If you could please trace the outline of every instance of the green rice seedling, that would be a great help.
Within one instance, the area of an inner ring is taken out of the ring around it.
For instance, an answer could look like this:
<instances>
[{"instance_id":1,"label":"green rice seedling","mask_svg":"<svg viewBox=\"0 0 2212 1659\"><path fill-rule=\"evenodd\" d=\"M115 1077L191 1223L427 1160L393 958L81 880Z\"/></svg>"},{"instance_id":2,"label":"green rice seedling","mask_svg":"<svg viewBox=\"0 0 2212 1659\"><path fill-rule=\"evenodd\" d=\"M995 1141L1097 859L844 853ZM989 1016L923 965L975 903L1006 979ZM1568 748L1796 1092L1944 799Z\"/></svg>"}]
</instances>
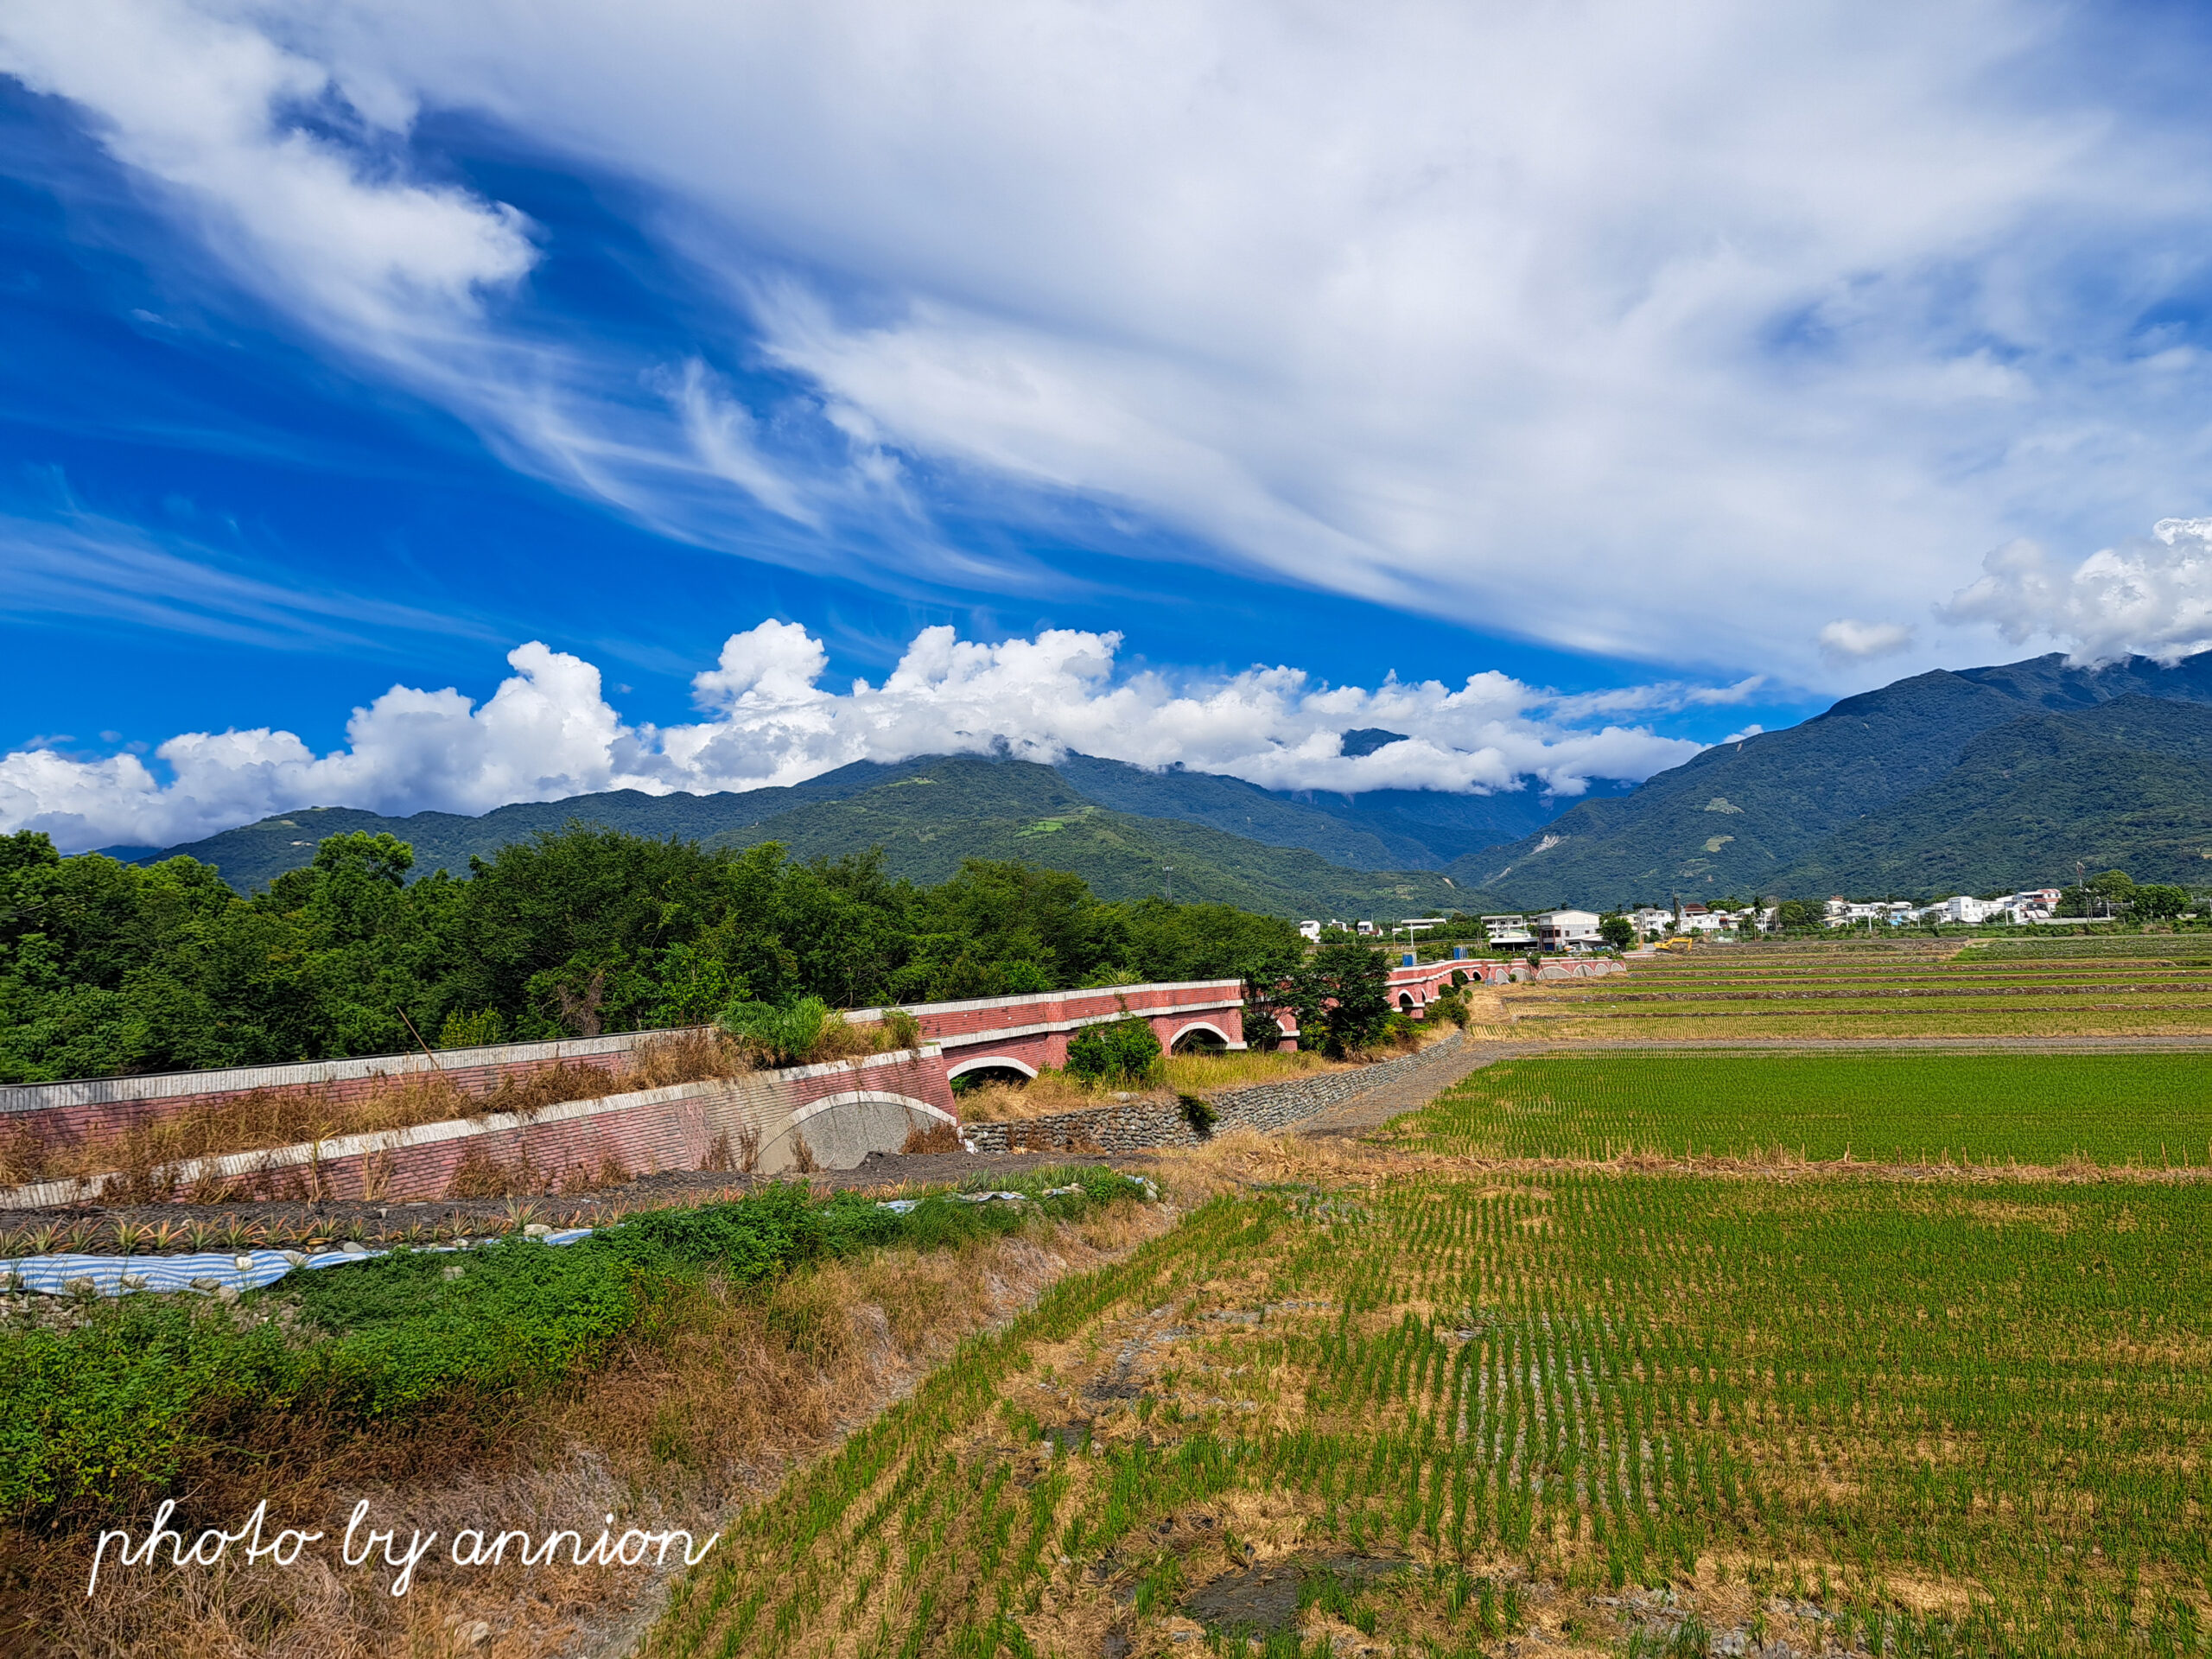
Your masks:
<instances>
[{"instance_id":1,"label":"green rice seedling","mask_svg":"<svg viewBox=\"0 0 2212 1659\"><path fill-rule=\"evenodd\" d=\"M2197 1080L2198 1058L2186 1054L1908 1054L1904 1053L1560 1054L1490 1066L1408 1122L1414 1140L1441 1150L1494 1155L1605 1160L1628 1154L1772 1161L1937 1162L1948 1154L1978 1164L2057 1166L2081 1154L2101 1164L2204 1165L2212 1155L2212 1095Z\"/></svg>"}]
</instances>

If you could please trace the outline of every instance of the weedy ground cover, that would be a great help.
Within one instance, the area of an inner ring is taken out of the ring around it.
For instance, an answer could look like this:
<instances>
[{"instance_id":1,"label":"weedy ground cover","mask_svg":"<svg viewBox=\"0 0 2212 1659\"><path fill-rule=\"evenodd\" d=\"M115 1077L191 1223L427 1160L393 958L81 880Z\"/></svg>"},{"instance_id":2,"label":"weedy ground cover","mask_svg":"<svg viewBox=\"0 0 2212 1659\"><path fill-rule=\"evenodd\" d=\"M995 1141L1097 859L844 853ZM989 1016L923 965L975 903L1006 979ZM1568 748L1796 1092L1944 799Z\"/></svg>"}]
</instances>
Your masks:
<instances>
[{"instance_id":1,"label":"weedy ground cover","mask_svg":"<svg viewBox=\"0 0 2212 1659\"><path fill-rule=\"evenodd\" d=\"M1406 1144L1465 1156L1598 1160L1649 1152L1676 1158L1759 1158L1779 1150L1796 1159L1921 1165L1942 1161L2054 1167L2071 1160L2154 1167L2212 1166L2212 1065L2198 1053L1927 1052L1877 1051L1786 1052L1568 1052L1500 1061L1473 1074L1397 1128Z\"/></svg>"},{"instance_id":2,"label":"weedy ground cover","mask_svg":"<svg viewBox=\"0 0 2212 1659\"><path fill-rule=\"evenodd\" d=\"M1555 1170L1500 1182L1451 1179L1402 1166L1395 1179L1249 1193L1211 1204L1124 1265L1060 1286L1030 1317L966 1349L915 1395L748 1517L730 1548L684 1586L649 1653L1022 1654L1179 1653L1179 1632L1221 1652L1472 1654L1540 1618L1553 1642L1702 1654L1710 1637L1886 1653L2202 1653L2212 1561L2212 1290L2202 1195L2184 1187L2007 1184L2001 1198L1891 1183L1773 1183Z\"/></svg>"},{"instance_id":3,"label":"weedy ground cover","mask_svg":"<svg viewBox=\"0 0 2212 1659\"><path fill-rule=\"evenodd\" d=\"M1217 1090L1292 1080L1320 1071L1353 1069L1355 1062L1332 1061L1319 1053L1294 1051L1170 1053L1162 1058L1161 1087L1174 1094L1200 1094ZM1110 1079L1092 1084L1058 1068L1046 1067L1026 1084L994 1082L974 1085L961 1091L958 1108L964 1122L1000 1122L1082 1109L1111 1103L1118 1093L1128 1091L1128 1084Z\"/></svg>"},{"instance_id":4,"label":"weedy ground cover","mask_svg":"<svg viewBox=\"0 0 2212 1659\"><path fill-rule=\"evenodd\" d=\"M10 1317L0 1331L0 1518L67 1529L146 1501L239 1443L266 1440L268 1425L292 1413L364 1429L455 1408L496 1413L605 1363L620 1344L651 1339L707 1281L740 1287L764 1285L802 1266L895 1246L944 1250L1129 1196L1134 1185L1110 1171L1092 1167L1030 1173L1016 1184L1034 1192L1031 1202L969 1204L938 1193L900 1215L855 1192L814 1200L802 1185L772 1185L734 1202L647 1212L575 1244L556 1248L516 1237L465 1253L405 1250L353 1265L294 1275L229 1307L195 1298L137 1295L88 1303L66 1321Z\"/></svg>"}]
</instances>

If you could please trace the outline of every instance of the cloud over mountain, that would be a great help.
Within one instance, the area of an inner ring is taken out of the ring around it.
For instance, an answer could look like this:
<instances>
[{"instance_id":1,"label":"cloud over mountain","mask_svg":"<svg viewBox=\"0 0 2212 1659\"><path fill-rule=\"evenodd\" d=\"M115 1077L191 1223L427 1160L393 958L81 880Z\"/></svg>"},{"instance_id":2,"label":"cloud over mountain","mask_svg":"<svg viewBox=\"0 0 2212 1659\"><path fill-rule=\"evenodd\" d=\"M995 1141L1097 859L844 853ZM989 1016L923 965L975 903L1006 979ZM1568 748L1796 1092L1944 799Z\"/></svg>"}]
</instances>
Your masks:
<instances>
[{"instance_id":1,"label":"cloud over mountain","mask_svg":"<svg viewBox=\"0 0 2212 1659\"><path fill-rule=\"evenodd\" d=\"M0 756L0 830L41 829L71 850L113 842L164 845L297 806L340 804L399 814L427 809L476 813L503 804L613 789L709 791L795 783L854 760L1000 751L1048 761L1072 750L1154 767L1179 764L1281 789L1497 791L1531 785L1572 798L1593 777L1636 779L1687 759L1699 746L1637 727L1593 723L1567 700L1493 673L1474 674L1456 690L1433 681L1336 688L1282 666L1205 680L1116 671L1117 635L1057 630L989 645L960 640L945 626L923 630L881 685L857 680L842 692L822 687L827 652L802 626L770 620L728 639L716 665L695 677L701 721L664 727L626 721L607 699L596 666L533 641L508 653L513 672L480 708L457 691L394 687L351 718L346 747L318 755L292 733L265 728L179 734L157 749L167 781L133 754L79 760L48 747ZM1727 688L1651 686L1627 701L1651 709L1726 699ZM1406 736L1366 754L1342 753L1343 732L1376 726Z\"/></svg>"},{"instance_id":2,"label":"cloud over mountain","mask_svg":"<svg viewBox=\"0 0 2212 1659\"><path fill-rule=\"evenodd\" d=\"M1988 621L2012 644L2044 635L2068 645L2072 660L2083 664L2104 663L2136 652L2167 664L2212 647L2212 518L2162 519L2147 537L2094 552L2070 570L2035 543L2016 541L1986 556L1983 575L1937 609L1940 618L1955 622Z\"/></svg>"}]
</instances>

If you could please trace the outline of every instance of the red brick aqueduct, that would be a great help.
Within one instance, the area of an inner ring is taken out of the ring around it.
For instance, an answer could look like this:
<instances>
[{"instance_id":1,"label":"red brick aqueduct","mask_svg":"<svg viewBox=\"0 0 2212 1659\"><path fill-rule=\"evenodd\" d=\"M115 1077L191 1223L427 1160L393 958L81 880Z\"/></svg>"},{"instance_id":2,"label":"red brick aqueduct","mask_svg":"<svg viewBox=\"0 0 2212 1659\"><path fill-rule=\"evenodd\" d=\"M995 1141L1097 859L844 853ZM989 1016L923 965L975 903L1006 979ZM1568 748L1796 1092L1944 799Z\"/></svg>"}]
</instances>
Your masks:
<instances>
[{"instance_id":1,"label":"red brick aqueduct","mask_svg":"<svg viewBox=\"0 0 2212 1659\"><path fill-rule=\"evenodd\" d=\"M702 1167L732 1157L772 1173L793 1166L802 1141L822 1167L851 1167L874 1151L898 1151L912 1130L958 1123L952 1077L995 1070L1024 1076L1065 1064L1069 1036L1084 1027L1135 1014L1150 1022L1164 1049L1197 1042L1243 1048L1240 980L1129 986L923 1005L912 1009L925 1039L918 1049L547 1105L525 1114L498 1114L202 1160L175 1171L178 1197L213 1184L273 1197L416 1199L443 1195L465 1158L522 1168L552 1184L613 1164L632 1173ZM318 1095L336 1105L359 1100L397 1080L435 1071L468 1093L488 1093L505 1079L578 1063L620 1071L636 1045L668 1033L641 1033L286 1065L0 1087L0 1135L85 1152L191 1108L262 1091ZM0 1190L0 1209L45 1207L96 1197L96 1185L52 1180ZM865 1023L881 1015L872 1008L846 1016Z\"/></svg>"},{"instance_id":2,"label":"red brick aqueduct","mask_svg":"<svg viewBox=\"0 0 2212 1659\"><path fill-rule=\"evenodd\" d=\"M550 1104L524 1114L493 1114L200 1160L174 1168L175 1197L213 1188L272 1198L417 1200L445 1195L464 1160L488 1160L553 1187L614 1166L632 1174L739 1163L774 1173L810 1157L823 1168L852 1167L874 1151L898 1151L913 1130L959 1124L952 1079L989 1072L1027 1077L1065 1062L1069 1036L1084 1027L1134 1015L1147 1020L1165 1050L1198 1045L1243 1049L1242 981L1224 979L1068 991L921 1005L912 1009L925 1039L918 1049ZM103 1167L95 1150L189 1109L258 1092L315 1094L339 1106L433 1069L467 1093L489 1094L501 1081L566 1065L622 1071L634 1046L666 1033L644 1033L201 1071L0 1086L0 1137L32 1139ZM1402 958L1389 976L1392 1001L1415 1017L1454 984L1525 977L1522 965L1468 958L1418 964ZM0 1210L57 1206L99 1197L99 1181L45 1181L0 1189ZM1542 978L1622 970L1616 962L1547 963ZM873 1022L885 1011L868 1008L845 1017Z\"/></svg>"}]
</instances>

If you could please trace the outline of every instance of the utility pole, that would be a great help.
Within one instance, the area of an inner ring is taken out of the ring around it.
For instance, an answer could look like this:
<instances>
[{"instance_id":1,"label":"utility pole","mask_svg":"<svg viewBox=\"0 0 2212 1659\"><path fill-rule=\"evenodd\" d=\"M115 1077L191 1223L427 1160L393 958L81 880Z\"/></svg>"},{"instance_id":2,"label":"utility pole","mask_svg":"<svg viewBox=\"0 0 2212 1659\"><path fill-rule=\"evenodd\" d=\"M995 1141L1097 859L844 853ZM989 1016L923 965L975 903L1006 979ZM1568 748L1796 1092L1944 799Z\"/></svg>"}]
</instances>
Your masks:
<instances>
[{"instance_id":1,"label":"utility pole","mask_svg":"<svg viewBox=\"0 0 2212 1659\"><path fill-rule=\"evenodd\" d=\"M1172 906L1173 902L1173 866L1163 866L1166 881L1166 902Z\"/></svg>"}]
</instances>

